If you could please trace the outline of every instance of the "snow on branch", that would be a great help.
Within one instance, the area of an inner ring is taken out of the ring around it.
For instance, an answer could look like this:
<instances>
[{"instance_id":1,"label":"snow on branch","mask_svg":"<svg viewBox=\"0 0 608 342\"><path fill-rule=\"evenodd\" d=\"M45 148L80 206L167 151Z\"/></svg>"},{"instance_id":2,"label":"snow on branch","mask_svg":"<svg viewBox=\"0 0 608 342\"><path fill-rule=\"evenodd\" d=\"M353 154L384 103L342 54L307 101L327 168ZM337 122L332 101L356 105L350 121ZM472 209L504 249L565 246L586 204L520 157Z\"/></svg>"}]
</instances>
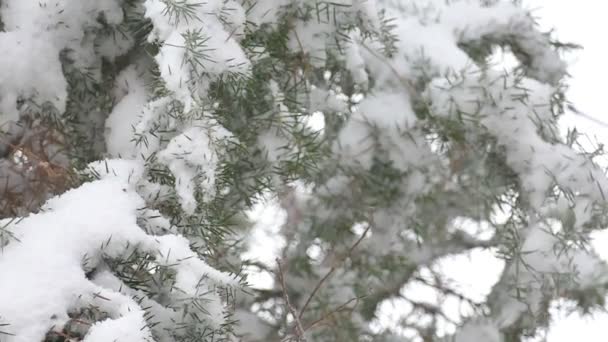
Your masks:
<instances>
[{"instance_id":1,"label":"snow on branch","mask_svg":"<svg viewBox=\"0 0 608 342\"><path fill-rule=\"evenodd\" d=\"M150 308L118 290L99 285L95 277L91 278L98 268L105 269L107 259L124 259L136 251L148 253L159 266L167 267L175 272L174 284L167 303L153 307L177 324L196 315L216 330L224 321L224 304L216 287L237 285L232 277L210 267L190 249L188 240L178 235L151 236L145 233L137 224L138 211L146 204L134 191L137 175L137 166L108 162L95 165L102 179L84 184L48 201L40 213L31 215L10 226L16 240L8 243L0 254L0 271L6 281L0 282L0 310L4 321L8 324L4 330L11 334L6 341L40 341L51 330L60 332L69 319L69 314L88 307L94 307L108 317L92 325L83 341L108 341L127 338L131 341L149 341L156 332L154 318L145 311ZM204 312L186 303L196 297L205 301Z\"/></svg>"}]
</instances>

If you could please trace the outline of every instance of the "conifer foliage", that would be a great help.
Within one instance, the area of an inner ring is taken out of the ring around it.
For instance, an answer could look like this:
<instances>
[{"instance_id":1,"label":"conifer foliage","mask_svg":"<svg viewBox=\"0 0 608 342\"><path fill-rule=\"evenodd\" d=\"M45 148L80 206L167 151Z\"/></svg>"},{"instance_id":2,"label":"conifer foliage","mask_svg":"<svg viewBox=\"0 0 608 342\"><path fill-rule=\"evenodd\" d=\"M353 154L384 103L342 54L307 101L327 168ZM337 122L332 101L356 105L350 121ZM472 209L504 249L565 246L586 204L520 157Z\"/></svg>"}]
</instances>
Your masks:
<instances>
[{"instance_id":1,"label":"conifer foliage","mask_svg":"<svg viewBox=\"0 0 608 342\"><path fill-rule=\"evenodd\" d=\"M71 341L101 342L246 341L519 341L542 333L551 321L548 308L559 297L574 301L585 313L603 305L608 282L608 267L587 244L591 233L606 226L605 190L608 180L594 161L602 151L582 151L575 131L563 138L556 125L567 104L564 94L567 71L559 53L569 46L540 31L531 13L512 0L1 0L0 5L0 205L0 342ZM445 257L480 249L489 250L504 261L504 270L484 302L461 294L432 267ZM246 259L253 227L246 214L264 198L278 203L277 215L285 218L276 238L281 247L273 264ZM444 311L444 305L403 296L402 289L413 284L430 288L466 308L458 318ZM405 302L401 323L387 328L376 322L383 303L398 298ZM518 62L512 69L492 62L498 50L514 54ZM271 275L273 282L265 287L247 280L253 274Z\"/></svg>"}]
</instances>

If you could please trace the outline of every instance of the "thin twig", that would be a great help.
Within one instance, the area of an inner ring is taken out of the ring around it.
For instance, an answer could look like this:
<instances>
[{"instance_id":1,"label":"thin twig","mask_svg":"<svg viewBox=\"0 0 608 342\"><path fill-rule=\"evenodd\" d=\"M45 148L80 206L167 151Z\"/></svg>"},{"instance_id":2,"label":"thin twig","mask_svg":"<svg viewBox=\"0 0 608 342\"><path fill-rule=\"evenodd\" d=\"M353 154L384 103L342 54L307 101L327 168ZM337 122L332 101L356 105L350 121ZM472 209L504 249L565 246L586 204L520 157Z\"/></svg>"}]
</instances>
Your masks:
<instances>
[{"instance_id":1,"label":"thin twig","mask_svg":"<svg viewBox=\"0 0 608 342\"><path fill-rule=\"evenodd\" d=\"M310 323L305 327L305 331L309 330L310 329L316 325L324 321L335 314L345 310L349 310L351 311L355 309L358 304L359 300L360 300L366 297L365 296L361 296L361 297L352 298L335 309L325 314L320 318ZM346 307L352 302L355 301L355 305L351 308Z\"/></svg>"},{"instance_id":2,"label":"thin twig","mask_svg":"<svg viewBox=\"0 0 608 342\"><path fill-rule=\"evenodd\" d=\"M569 104L571 105L567 105L567 108L573 113L597 124L604 127L608 127L608 123L605 122L592 116L581 111L573 105Z\"/></svg>"},{"instance_id":3,"label":"thin twig","mask_svg":"<svg viewBox=\"0 0 608 342\"><path fill-rule=\"evenodd\" d=\"M283 271L281 263L277 257L276 261L278 266L278 275L281 285L284 299L287 307L294 318L296 330L296 334L298 341L306 342L304 335L304 330L301 323L300 318L295 307L291 304L287 290Z\"/></svg>"},{"instance_id":4,"label":"thin twig","mask_svg":"<svg viewBox=\"0 0 608 342\"><path fill-rule=\"evenodd\" d=\"M317 284L307 299L305 303L300 312L300 319L303 315L303 314L310 303L325 281L334 273L338 266L348 258L356 247L357 247L366 235L371 228L371 224L370 223L358 240L349 248L348 252L338 263L334 264L331 268Z\"/></svg>"},{"instance_id":5,"label":"thin twig","mask_svg":"<svg viewBox=\"0 0 608 342\"><path fill-rule=\"evenodd\" d=\"M0 136L0 142L10 147L14 151L18 151L24 154L28 159L32 160L36 160L39 165L46 169L51 168L56 168L60 169L65 172L70 172L70 170L58 164L51 162L48 158L44 158L36 154L32 150L22 146L13 144Z\"/></svg>"}]
</instances>

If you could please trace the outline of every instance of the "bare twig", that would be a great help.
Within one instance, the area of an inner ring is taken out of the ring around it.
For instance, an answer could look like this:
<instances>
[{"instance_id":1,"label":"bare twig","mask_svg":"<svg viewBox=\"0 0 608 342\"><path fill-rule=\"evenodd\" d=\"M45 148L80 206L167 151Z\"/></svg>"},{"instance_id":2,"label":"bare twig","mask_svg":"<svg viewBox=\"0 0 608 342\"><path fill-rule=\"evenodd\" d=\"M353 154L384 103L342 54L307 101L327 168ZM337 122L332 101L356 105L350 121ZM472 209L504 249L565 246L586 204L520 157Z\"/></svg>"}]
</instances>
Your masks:
<instances>
[{"instance_id":1,"label":"bare twig","mask_svg":"<svg viewBox=\"0 0 608 342\"><path fill-rule=\"evenodd\" d=\"M279 281L281 285L284 299L287 307L294 318L296 331L297 340L300 341L305 342L306 340L304 336L304 330L301 323L300 318L295 307L291 304L287 290L282 266L280 261L277 257L276 261L278 266L278 275Z\"/></svg>"},{"instance_id":2,"label":"bare twig","mask_svg":"<svg viewBox=\"0 0 608 342\"><path fill-rule=\"evenodd\" d=\"M608 123L605 122L592 116L581 111L573 105L571 104L567 105L567 107L570 111L576 115L580 116L599 125L604 127L608 127Z\"/></svg>"},{"instance_id":3,"label":"bare twig","mask_svg":"<svg viewBox=\"0 0 608 342\"><path fill-rule=\"evenodd\" d=\"M303 329L306 331L312 328L318 324L326 320L331 317L335 314L344 311L349 310L347 311L352 311L356 308L358 304L361 299L365 298L365 296L361 296L361 297L352 298L343 304L339 306L335 309L325 314L320 318L306 325L307 326ZM353 302L356 304L352 307L347 306Z\"/></svg>"},{"instance_id":4,"label":"bare twig","mask_svg":"<svg viewBox=\"0 0 608 342\"><path fill-rule=\"evenodd\" d=\"M360 244L363 239L367 234L371 228L372 224L368 224L368 226L359 238L349 249L346 255L337 263L333 265L330 269L317 284L307 299L305 303L300 312L300 318L301 318L306 309L316 294L320 289L325 281L334 273L338 266L342 264L352 253L355 248Z\"/></svg>"}]
</instances>

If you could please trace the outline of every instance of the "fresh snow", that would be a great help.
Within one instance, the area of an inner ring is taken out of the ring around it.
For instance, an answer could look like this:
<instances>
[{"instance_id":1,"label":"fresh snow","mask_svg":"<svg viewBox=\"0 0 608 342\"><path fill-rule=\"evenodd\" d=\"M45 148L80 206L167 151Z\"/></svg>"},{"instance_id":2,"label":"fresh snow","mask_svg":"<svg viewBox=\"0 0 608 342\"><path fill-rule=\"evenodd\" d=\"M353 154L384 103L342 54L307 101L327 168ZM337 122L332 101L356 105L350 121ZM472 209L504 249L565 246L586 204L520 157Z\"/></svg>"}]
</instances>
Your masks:
<instances>
[{"instance_id":1,"label":"fresh snow","mask_svg":"<svg viewBox=\"0 0 608 342\"><path fill-rule=\"evenodd\" d=\"M429 219L429 231L475 214L473 199L459 198L447 203L448 196L459 195L459 153L457 144L450 146L452 155L441 154L438 143L429 142L428 120L460 120L465 141L491 137L505 156L506 166L516 174L526 206L525 219L517 231L516 257L508 262L488 297L491 314L472 316L454 333L455 342L478 341L500 342L500 331L522 321L535 328L549 301L581 291L606 288L608 269L595 252L574 244L565 246L558 236L578 236L582 242L598 224L594 219L598 203L603 203L608 183L603 171L588 158L563 142L551 107L567 73L566 66L528 12L511 2L422 0L418 2L338 0L332 19L325 22L294 20L288 33L287 48L307 57L309 64L296 71L304 75L308 68L323 68L330 53L345 64L360 91L357 101L349 101L338 87L307 84L306 111L323 114L323 120L350 112L328 143L329 163L337 165L335 173L324 175L314 192L300 191L283 204L286 224L276 233L286 240L285 258L314 259L311 276L289 274L286 284L297 293L309 293L326 272L333 272L337 256L323 255L327 242L307 234L308 225L297 222L305 209L314 220L332 220L338 213L352 222L365 214L368 221L355 226L347 244L358 244L357 254L362 265L377 263L390 255L420 267L430 267L446 256L497 246L501 232L492 231L481 236L458 229L417 239L411 232L416 214L447 218L443 223ZM48 200L40 211L14 221L3 220L0 238L0 321L6 342L41 341L49 330L60 331L73 311L95 304L110 317L93 324L83 341L171 341L170 327L202 320L215 330L226 323L227 310L221 287L236 287L238 281L208 265L159 210L147 208L160 198L176 198L184 215L195 215L219 194L216 183L225 145L238 139L218 122L208 95L209 87L224 76L250 77L258 58L241 44L251 25L276 24L289 6L302 6L304 1L260 0L252 7L234 0L179 1L193 11L185 16L170 12L168 0L144 0L140 10L153 26L147 42L159 44L159 52L154 57L139 57L117 75L112 93L114 105L105 124L105 154L109 159L91 163L85 173L97 179ZM50 105L63 114L68 101L67 65L79 71L92 70L89 76L100 82L102 58L113 59L126 53L133 45L132 37L112 39L95 35L105 24L118 25L125 21L123 2L116 0L51 1L4 0L0 9L4 32L0 32L0 45L12 47L0 56L0 126L9 125L23 114L16 104L23 99ZM130 288L110 271L104 259L125 258L136 250L150 254L157 266L176 272L173 287L162 300L150 298L142 291ZM362 280L365 267L339 268L324 286L331 304L339 305L357 296L356 287L372 286L392 289L385 297L398 296L408 269ZM379 161L389 161L399 176L399 184L382 184L400 193L390 203L379 205L371 214L356 212L348 204L362 194L354 192L357 175L374 173ZM510 40L513 54L525 67L516 73L505 73L498 68L481 66L462 47ZM256 141L272 169L302 151L273 123L259 133ZM365 29L378 30L382 23L378 11L382 7L395 18L395 53L383 55L381 42L368 39ZM277 120L300 128L277 79L267 80ZM238 331L261 339L269 328L255 316L239 308L235 316L244 320ZM176 181L172 185L158 184L148 179L150 164L167 169ZM355 311L351 324L366 332L369 322ZM179 303L203 296L205 307L187 308ZM337 210L323 203L322 198L345 199ZM444 194L437 207L431 207L421 199ZM160 82L167 94L156 95L149 86L152 81ZM570 274L574 278L565 285L550 276ZM428 117L421 117L414 109L424 104ZM151 75L146 63L155 64L159 75ZM368 236L356 240L369 225L374 225ZM280 177L273 174L272 186L282 186ZM342 37L339 28L357 26ZM27 158L22 153L13 155L18 164ZM293 301L301 308L306 295ZM343 49L334 46L342 38ZM148 322L151 312L157 321Z\"/></svg>"},{"instance_id":2,"label":"fresh snow","mask_svg":"<svg viewBox=\"0 0 608 342\"><path fill-rule=\"evenodd\" d=\"M213 290L216 284L235 285L231 277L213 269L201 260L190 250L188 240L178 235L155 236L146 234L137 224L138 211L146 204L134 189L142 170L140 166L119 160L101 162L91 166L101 178L49 200L38 214L33 214L13 224L10 229L14 234L14 240L4 247L0 255L0 272L7 281L0 281L0 309L3 321L10 324L2 330L15 336L2 337L5 342L40 341L51 328L60 329L68 320L68 313L92 305L99 306L101 310L110 314L110 318L94 324L83 341L89 342L121 340L144 341L151 338L151 332L146 322L144 308L130 297L114 289L105 287L88 278L85 271L104 266L104 258L124 258L135 249L148 252L156 257L157 263L175 269L178 275L174 286L178 291L172 295L176 301L180 298L209 292L207 310L213 324L221 325L223 308L220 298ZM172 317L178 318L179 309L164 308Z\"/></svg>"}]
</instances>

